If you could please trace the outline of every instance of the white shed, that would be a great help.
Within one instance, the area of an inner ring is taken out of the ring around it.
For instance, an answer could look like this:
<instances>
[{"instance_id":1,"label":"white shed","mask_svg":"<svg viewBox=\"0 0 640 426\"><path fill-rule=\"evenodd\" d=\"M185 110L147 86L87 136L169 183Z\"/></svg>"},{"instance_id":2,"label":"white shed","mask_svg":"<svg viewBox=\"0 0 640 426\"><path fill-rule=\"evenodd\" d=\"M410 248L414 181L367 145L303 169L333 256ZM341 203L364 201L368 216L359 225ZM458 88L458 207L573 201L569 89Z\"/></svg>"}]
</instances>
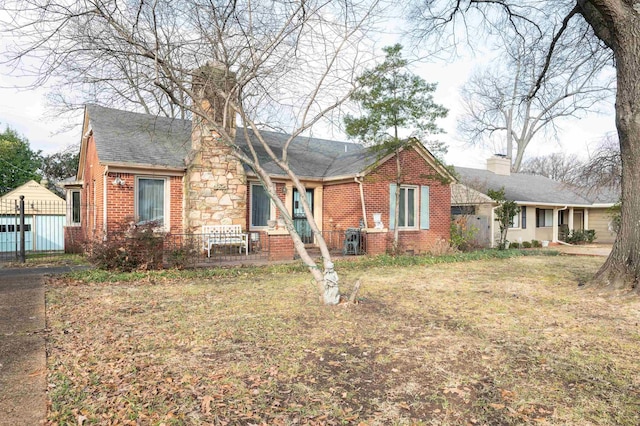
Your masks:
<instances>
[{"instance_id":1,"label":"white shed","mask_svg":"<svg viewBox=\"0 0 640 426\"><path fill-rule=\"evenodd\" d=\"M37 182L32 180L0 197L0 252L5 254L19 250L20 242L20 213L19 208L20 196L24 196L25 210L25 250L29 252L41 252L64 251L64 228L66 217L66 201Z\"/></svg>"}]
</instances>

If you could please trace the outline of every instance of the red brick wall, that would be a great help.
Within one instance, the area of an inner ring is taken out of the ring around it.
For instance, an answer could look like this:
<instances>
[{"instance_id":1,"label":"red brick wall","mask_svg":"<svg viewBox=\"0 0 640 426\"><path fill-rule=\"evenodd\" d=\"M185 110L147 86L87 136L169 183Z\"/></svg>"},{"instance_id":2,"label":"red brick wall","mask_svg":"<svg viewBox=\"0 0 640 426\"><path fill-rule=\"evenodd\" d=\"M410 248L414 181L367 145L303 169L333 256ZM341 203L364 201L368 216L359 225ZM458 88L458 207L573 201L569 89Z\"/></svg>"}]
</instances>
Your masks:
<instances>
[{"instance_id":1,"label":"red brick wall","mask_svg":"<svg viewBox=\"0 0 640 426\"><path fill-rule=\"evenodd\" d=\"M401 230L399 234L400 249L417 253L428 252L435 242L442 238L449 240L450 214L450 185L439 180L437 173L415 149L404 150L400 155L402 175L401 184L429 186L430 230ZM324 187L323 208L323 230L341 230L351 227L357 227L361 218L363 217L359 185L353 181L339 184L329 184ZM390 207L390 193L389 184L396 181L396 159L392 157L365 177L363 183L367 224L371 229L374 225L372 213L382 213L382 220L385 227L389 227ZM391 229L389 234L379 233L367 235L367 253L372 254L380 254L391 248L392 233ZM420 191L418 190L418 205L420 205Z\"/></svg>"},{"instance_id":2,"label":"red brick wall","mask_svg":"<svg viewBox=\"0 0 640 426\"><path fill-rule=\"evenodd\" d=\"M108 207L107 216L107 223L109 228L126 221L135 220L135 176L149 176L144 174L122 173L109 172L107 178L107 203ZM169 187L170 200L169 201L169 229L172 234L179 234L183 232L183 176L172 176L167 178L167 183ZM125 182L123 185L113 185L112 182L118 177Z\"/></svg>"},{"instance_id":3,"label":"red brick wall","mask_svg":"<svg viewBox=\"0 0 640 426\"><path fill-rule=\"evenodd\" d=\"M290 260L294 258L294 248L293 241L288 233L283 235L268 235L269 241L269 260Z\"/></svg>"},{"instance_id":4,"label":"red brick wall","mask_svg":"<svg viewBox=\"0 0 640 426\"><path fill-rule=\"evenodd\" d=\"M429 186L430 230L399 230L399 246L404 251L412 251L416 253L423 253L429 251L437 240L442 239L450 240L450 185L437 178L437 173L423 158L415 149L408 149L400 153L402 177L400 183L410 185L424 185ZM379 166L364 179L365 204L368 217L368 226L373 227L373 213L382 213L382 220L385 227L389 228L390 218L390 193L389 184L396 181L396 161L394 156ZM391 239L387 237L387 248L390 248ZM418 205L420 205L420 191L418 191Z\"/></svg>"},{"instance_id":5,"label":"red brick wall","mask_svg":"<svg viewBox=\"0 0 640 426\"><path fill-rule=\"evenodd\" d=\"M75 230L68 237L77 240L77 233L84 235L89 239L101 237L104 227L104 198L105 166L100 166L93 135L87 141L83 178L84 185L81 194L82 205L81 210L81 231ZM107 231L114 228L115 224L134 219L135 210L135 175L131 173L118 173L108 172L106 179L107 209ZM167 179L170 189L170 213L169 224L171 233L183 233L183 176L172 176ZM124 185L115 185L111 184L118 177L125 181Z\"/></svg>"},{"instance_id":6,"label":"red brick wall","mask_svg":"<svg viewBox=\"0 0 640 426\"><path fill-rule=\"evenodd\" d=\"M81 228L88 239L92 239L98 236L102 235L103 223L103 179L104 167L98 163L98 158L93 135L88 138L82 181L83 179L83 188L81 196Z\"/></svg>"},{"instance_id":7,"label":"red brick wall","mask_svg":"<svg viewBox=\"0 0 640 426\"><path fill-rule=\"evenodd\" d=\"M363 216L359 185L356 182L328 185L323 188L323 230L327 231L336 230L343 230L350 227L358 227L360 220Z\"/></svg>"}]
</instances>

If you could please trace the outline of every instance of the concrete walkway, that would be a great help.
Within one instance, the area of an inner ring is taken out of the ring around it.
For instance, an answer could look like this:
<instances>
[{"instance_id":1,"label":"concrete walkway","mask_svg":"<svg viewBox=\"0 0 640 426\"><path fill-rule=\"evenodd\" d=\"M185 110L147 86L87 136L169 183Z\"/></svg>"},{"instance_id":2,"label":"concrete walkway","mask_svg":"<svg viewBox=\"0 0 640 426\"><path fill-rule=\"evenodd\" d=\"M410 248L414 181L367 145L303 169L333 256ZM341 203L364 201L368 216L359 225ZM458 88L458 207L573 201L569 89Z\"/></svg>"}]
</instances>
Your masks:
<instances>
[{"instance_id":1,"label":"concrete walkway","mask_svg":"<svg viewBox=\"0 0 640 426\"><path fill-rule=\"evenodd\" d=\"M45 274L67 272L69 267L22 269L0 269L0 425L18 425L33 426L41 424L45 421L47 400L46 395L47 383L45 335L45 294L43 280Z\"/></svg>"},{"instance_id":2,"label":"concrete walkway","mask_svg":"<svg viewBox=\"0 0 640 426\"><path fill-rule=\"evenodd\" d=\"M574 245L570 246L564 245L553 245L550 249L556 250L564 254L575 255L593 256L597 256L608 257L612 249L612 244L588 244L584 245Z\"/></svg>"}]
</instances>

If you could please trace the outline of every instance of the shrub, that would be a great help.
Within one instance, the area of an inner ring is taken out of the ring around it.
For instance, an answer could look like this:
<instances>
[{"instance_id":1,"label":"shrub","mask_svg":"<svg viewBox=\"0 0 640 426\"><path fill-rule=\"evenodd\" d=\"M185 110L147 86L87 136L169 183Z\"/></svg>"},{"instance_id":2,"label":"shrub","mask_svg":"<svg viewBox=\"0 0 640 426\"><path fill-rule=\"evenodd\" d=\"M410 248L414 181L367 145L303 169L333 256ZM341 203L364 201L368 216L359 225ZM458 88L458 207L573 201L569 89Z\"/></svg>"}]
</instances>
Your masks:
<instances>
[{"instance_id":1,"label":"shrub","mask_svg":"<svg viewBox=\"0 0 640 426\"><path fill-rule=\"evenodd\" d=\"M132 221L126 221L112 225L104 239L96 239L87 243L87 258L92 264L101 269L126 272L138 270L162 269L163 246L165 234L157 231L159 224L155 222L148 222L144 224L136 224Z\"/></svg>"},{"instance_id":2,"label":"shrub","mask_svg":"<svg viewBox=\"0 0 640 426\"><path fill-rule=\"evenodd\" d=\"M476 237L479 228L469 224L468 217L464 216L461 216L451 221L450 230L451 239L450 240L451 247L452 247L461 251L470 251L477 248Z\"/></svg>"},{"instance_id":3,"label":"shrub","mask_svg":"<svg viewBox=\"0 0 640 426\"><path fill-rule=\"evenodd\" d=\"M521 245L520 244L519 242L511 242L510 244L510 248L519 249Z\"/></svg>"},{"instance_id":4,"label":"shrub","mask_svg":"<svg viewBox=\"0 0 640 426\"><path fill-rule=\"evenodd\" d=\"M593 242L596 238L595 234L595 230L574 230L570 232L567 237L565 242L573 244L589 243Z\"/></svg>"},{"instance_id":5,"label":"shrub","mask_svg":"<svg viewBox=\"0 0 640 426\"><path fill-rule=\"evenodd\" d=\"M178 269L182 269L193 266L198 258L199 254L199 245L193 236L186 239L180 239L177 244L172 244L167 251L167 264L171 267Z\"/></svg>"},{"instance_id":6,"label":"shrub","mask_svg":"<svg viewBox=\"0 0 640 426\"><path fill-rule=\"evenodd\" d=\"M532 247L532 243L528 241L523 241L522 246L524 248L530 248Z\"/></svg>"},{"instance_id":7,"label":"shrub","mask_svg":"<svg viewBox=\"0 0 640 426\"><path fill-rule=\"evenodd\" d=\"M539 240L535 240L535 239L531 241L532 247L537 248L541 247L541 244Z\"/></svg>"}]
</instances>

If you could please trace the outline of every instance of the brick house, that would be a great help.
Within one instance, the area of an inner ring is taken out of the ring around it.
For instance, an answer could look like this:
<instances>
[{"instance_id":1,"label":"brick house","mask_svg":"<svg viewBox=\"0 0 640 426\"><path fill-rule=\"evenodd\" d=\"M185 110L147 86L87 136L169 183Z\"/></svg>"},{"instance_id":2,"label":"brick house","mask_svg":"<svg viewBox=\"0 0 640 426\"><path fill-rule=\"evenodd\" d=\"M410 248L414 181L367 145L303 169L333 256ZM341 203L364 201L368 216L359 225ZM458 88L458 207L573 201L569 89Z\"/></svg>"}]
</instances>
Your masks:
<instances>
[{"instance_id":1,"label":"brick house","mask_svg":"<svg viewBox=\"0 0 640 426\"><path fill-rule=\"evenodd\" d=\"M87 104L85 110L77 180L67 184L67 199L81 210L76 222L67 223L66 237L73 240L102 238L117 222L158 220L171 235L200 233L203 225L241 225L243 232L259 233L262 238L269 239L270 259L293 258L293 244L285 229L277 224L278 214L254 172L231 155L231 148L220 144L215 137L190 121L129 112ZM365 148L358 144L298 136L288 149L289 164L304 184L317 222L323 232L338 232L357 227L366 235L368 254L384 253L390 246L394 228L393 217L396 165L394 154L378 160ZM451 184L455 179L421 144L414 144L400 152L403 176L401 187L400 248L415 253L425 253L440 239L449 239ZM267 160L267 155L256 141L257 153L276 186L279 197L284 201L294 219L301 217L300 194L281 170ZM263 135L272 150L279 154L289 135L263 130ZM313 239L303 217L296 227L305 242L312 245ZM245 150L244 129L237 128L232 120L237 145ZM379 215L382 222L374 226L374 214Z\"/></svg>"}]
</instances>

